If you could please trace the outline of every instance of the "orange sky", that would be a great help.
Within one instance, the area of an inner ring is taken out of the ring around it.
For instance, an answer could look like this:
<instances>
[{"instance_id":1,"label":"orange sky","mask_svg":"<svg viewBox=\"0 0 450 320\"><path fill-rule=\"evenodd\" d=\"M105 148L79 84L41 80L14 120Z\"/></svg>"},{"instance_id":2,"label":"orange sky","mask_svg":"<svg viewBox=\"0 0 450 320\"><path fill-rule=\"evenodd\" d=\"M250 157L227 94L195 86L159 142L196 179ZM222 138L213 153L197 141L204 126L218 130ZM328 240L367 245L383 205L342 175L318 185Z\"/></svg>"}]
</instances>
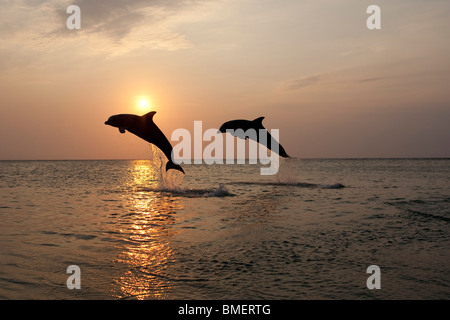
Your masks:
<instances>
[{"instance_id":1,"label":"orange sky","mask_svg":"<svg viewBox=\"0 0 450 320\"><path fill-rule=\"evenodd\" d=\"M227 120L266 117L263 123L267 129L279 129L281 143L290 155L301 158L316 157L450 157L450 91L450 47L448 39L450 2L436 0L362 1L358 0L278 1L265 0L153 1L149 0L69 1L49 1L22 0L0 2L0 159L146 159L151 153L147 143L128 133L123 135L103 122L111 115L121 113L143 114L136 101L142 96L147 97L156 114L153 121L169 136L177 128L193 129L193 120L203 120L203 129L217 127ZM368 30L366 7L377 3L382 11L381 30ZM66 7L76 3L81 9L81 30L68 30Z\"/></svg>"}]
</instances>

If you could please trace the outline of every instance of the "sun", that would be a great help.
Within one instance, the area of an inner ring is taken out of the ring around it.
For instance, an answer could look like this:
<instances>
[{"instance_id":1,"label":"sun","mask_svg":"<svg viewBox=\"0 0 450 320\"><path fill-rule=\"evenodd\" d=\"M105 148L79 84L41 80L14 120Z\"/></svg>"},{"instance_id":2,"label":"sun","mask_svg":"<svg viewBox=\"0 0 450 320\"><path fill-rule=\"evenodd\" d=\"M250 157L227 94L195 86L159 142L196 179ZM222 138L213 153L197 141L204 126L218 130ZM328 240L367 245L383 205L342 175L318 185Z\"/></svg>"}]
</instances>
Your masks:
<instances>
[{"instance_id":1,"label":"sun","mask_svg":"<svg viewBox=\"0 0 450 320\"><path fill-rule=\"evenodd\" d=\"M148 104L148 100L144 99L140 99L139 101L139 105L140 107L145 109L146 107L147 109L149 102Z\"/></svg>"},{"instance_id":2,"label":"sun","mask_svg":"<svg viewBox=\"0 0 450 320\"><path fill-rule=\"evenodd\" d=\"M143 97L139 97L136 101L137 108L141 111L145 112L152 111L150 110L152 106L150 101L148 97L141 96Z\"/></svg>"}]
</instances>

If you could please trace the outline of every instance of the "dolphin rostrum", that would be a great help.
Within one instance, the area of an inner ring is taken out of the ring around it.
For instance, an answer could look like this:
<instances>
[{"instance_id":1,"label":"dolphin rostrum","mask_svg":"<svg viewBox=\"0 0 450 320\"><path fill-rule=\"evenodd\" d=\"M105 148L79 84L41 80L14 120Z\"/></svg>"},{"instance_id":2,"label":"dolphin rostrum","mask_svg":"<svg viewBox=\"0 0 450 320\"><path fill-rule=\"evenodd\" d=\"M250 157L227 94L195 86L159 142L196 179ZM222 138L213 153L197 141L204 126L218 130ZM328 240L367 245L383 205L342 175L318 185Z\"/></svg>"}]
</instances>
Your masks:
<instances>
[{"instance_id":1,"label":"dolphin rostrum","mask_svg":"<svg viewBox=\"0 0 450 320\"><path fill-rule=\"evenodd\" d=\"M173 149L169 141L163 133L153 121L153 117L156 112L152 111L142 116L127 114L112 115L104 124L119 128L120 133L125 133L126 130L132 133L146 141L156 146L164 153L168 160L166 167L166 172L170 169L175 169L184 173L184 171L180 165L176 164L172 161L172 151Z\"/></svg>"},{"instance_id":2,"label":"dolphin rostrum","mask_svg":"<svg viewBox=\"0 0 450 320\"><path fill-rule=\"evenodd\" d=\"M285 150L270 134L264 127L262 124L264 117L260 117L253 120L234 120L223 123L219 129L219 133L226 133L227 131L234 136L243 139L251 139L263 145L268 149L277 153L283 157L290 157ZM253 130L256 132L256 136L251 134L246 130ZM266 134L266 139L261 139L260 135L261 133ZM273 148L271 147L278 145L278 148ZM278 149L278 152L275 151Z\"/></svg>"}]
</instances>

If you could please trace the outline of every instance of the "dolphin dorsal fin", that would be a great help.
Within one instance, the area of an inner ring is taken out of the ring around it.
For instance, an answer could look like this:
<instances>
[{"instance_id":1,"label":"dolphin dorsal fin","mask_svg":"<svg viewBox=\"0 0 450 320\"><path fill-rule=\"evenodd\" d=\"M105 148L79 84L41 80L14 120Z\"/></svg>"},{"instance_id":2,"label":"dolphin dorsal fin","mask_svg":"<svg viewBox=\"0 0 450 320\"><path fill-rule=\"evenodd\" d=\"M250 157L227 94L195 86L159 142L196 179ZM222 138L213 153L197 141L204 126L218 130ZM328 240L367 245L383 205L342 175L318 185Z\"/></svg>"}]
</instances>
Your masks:
<instances>
[{"instance_id":1,"label":"dolphin dorsal fin","mask_svg":"<svg viewBox=\"0 0 450 320\"><path fill-rule=\"evenodd\" d=\"M149 112L146 114L140 117L150 120L152 120L153 117L156 112L157 111L153 111Z\"/></svg>"},{"instance_id":2,"label":"dolphin dorsal fin","mask_svg":"<svg viewBox=\"0 0 450 320\"><path fill-rule=\"evenodd\" d=\"M265 117L260 117L255 119L251 122L253 122L258 125L263 126L262 123L262 122Z\"/></svg>"}]
</instances>

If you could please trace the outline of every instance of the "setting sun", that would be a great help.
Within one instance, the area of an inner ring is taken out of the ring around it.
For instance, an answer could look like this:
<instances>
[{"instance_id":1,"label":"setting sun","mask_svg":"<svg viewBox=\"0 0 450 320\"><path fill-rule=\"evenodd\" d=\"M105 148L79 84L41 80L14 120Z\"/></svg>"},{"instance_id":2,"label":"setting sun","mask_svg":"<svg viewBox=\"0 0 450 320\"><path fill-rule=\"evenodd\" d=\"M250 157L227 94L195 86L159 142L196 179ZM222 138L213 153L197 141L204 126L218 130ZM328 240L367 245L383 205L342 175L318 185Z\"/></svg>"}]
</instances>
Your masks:
<instances>
[{"instance_id":1,"label":"setting sun","mask_svg":"<svg viewBox=\"0 0 450 320\"><path fill-rule=\"evenodd\" d=\"M152 107L150 102L148 98L146 97L139 97L137 100L137 107L142 111L150 111L151 106Z\"/></svg>"}]
</instances>

